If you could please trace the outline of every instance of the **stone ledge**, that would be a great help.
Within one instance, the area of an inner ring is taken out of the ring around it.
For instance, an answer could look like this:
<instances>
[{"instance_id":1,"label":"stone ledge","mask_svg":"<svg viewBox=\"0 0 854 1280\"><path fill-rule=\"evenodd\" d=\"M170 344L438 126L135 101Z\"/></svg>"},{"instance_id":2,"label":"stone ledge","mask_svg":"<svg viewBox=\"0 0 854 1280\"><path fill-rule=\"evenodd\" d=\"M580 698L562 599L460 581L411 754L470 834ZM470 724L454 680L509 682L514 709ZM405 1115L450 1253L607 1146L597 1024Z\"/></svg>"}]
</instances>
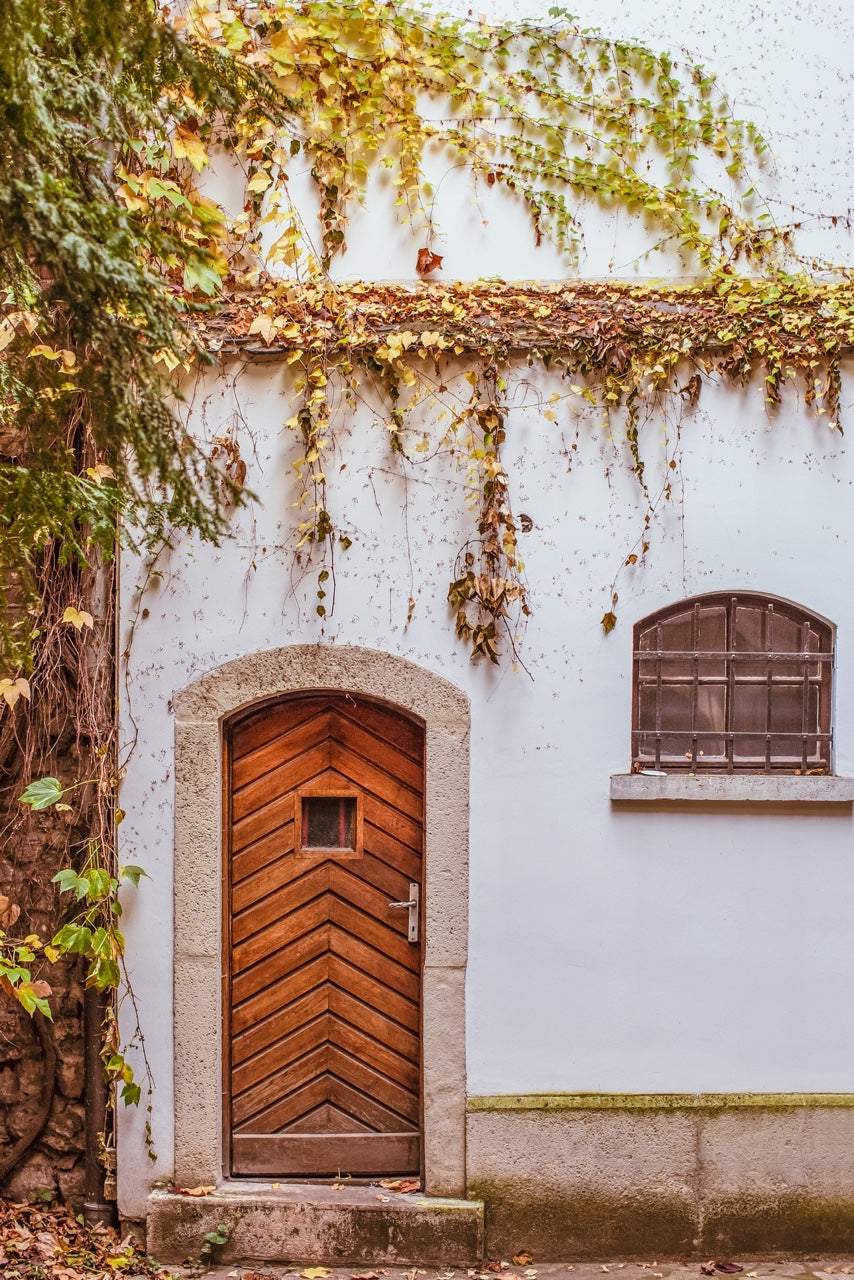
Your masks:
<instances>
[{"instance_id":1,"label":"stone ledge","mask_svg":"<svg viewBox=\"0 0 854 1280\"><path fill-rule=\"evenodd\" d=\"M230 1233L228 1243L217 1250L216 1262L230 1263L245 1259L272 1262L306 1261L335 1265L419 1263L437 1267L476 1264L484 1257L484 1210L482 1202L385 1192L377 1186L335 1187L313 1183L225 1182L213 1194L195 1198L154 1190L147 1199L146 1248L160 1262L175 1264L198 1256L205 1233L224 1225Z\"/></svg>"},{"instance_id":2,"label":"stone ledge","mask_svg":"<svg viewBox=\"0 0 854 1280\"><path fill-rule=\"evenodd\" d=\"M480 1112L645 1111L728 1111L750 1108L773 1111L798 1109L839 1108L854 1109L854 1094L798 1092L780 1093L745 1092L739 1093L655 1093L633 1094L611 1093L562 1093L469 1095L467 1099L468 1114Z\"/></svg>"},{"instance_id":3,"label":"stone ledge","mask_svg":"<svg viewBox=\"0 0 854 1280\"><path fill-rule=\"evenodd\" d=\"M613 802L650 804L661 803L813 804L833 804L851 807L854 802L854 778L835 776L817 776L729 774L612 774L610 778L610 797Z\"/></svg>"}]
</instances>

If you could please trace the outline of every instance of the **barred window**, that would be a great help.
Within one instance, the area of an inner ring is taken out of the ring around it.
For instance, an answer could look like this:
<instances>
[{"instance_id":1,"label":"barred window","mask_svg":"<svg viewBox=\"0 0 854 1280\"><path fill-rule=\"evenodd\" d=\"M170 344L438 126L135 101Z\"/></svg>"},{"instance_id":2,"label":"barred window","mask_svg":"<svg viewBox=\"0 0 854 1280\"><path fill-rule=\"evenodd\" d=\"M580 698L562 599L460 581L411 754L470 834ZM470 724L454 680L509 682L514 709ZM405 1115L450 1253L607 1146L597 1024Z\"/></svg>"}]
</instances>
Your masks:
<instances>
[{"instance_id":1,"label":"barred window","mask_svg":"<svg viewBox=\"0 0 854 1280\"><path fill-rule=\"evenodd\" d=\"M699 596L668 607L637 623L634 630L634 673L632 743L633 768L674 772L829 773L831 769L831 717L834 627L829 622L786 601L744 592Z\"/></svg>"}]
</instances>

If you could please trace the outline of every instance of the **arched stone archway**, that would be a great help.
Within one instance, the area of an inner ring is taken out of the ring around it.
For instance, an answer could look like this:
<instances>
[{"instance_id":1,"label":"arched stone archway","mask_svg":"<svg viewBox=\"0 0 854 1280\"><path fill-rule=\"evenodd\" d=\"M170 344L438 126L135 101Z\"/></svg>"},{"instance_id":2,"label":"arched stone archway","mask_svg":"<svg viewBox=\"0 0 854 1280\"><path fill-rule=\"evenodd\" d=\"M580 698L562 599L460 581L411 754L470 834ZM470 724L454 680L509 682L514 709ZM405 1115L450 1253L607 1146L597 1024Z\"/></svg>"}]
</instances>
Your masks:
<instances>
[{"instance_id":1,"label":"arched stone archway","mask_svg":"<svg viewBox=\"0 0 854 1280\"><path fill-rule=\"evenodd\" d=\"M222 721L253 703L291 692L319 689L347 691L384 699L424 719L426 735L425 844L425 943L423 981L423 1074L425 1190L434 1195L461 1196L465 1191L465 975L468 923L469 704L465 695L444 679L408 661L383 652L356 647L290 646L240 658L212 671L175 695L175 856L174 891L175 1179L179 1185L220 1182L223 1175L222 1096L223 822Z\"/></svg>"}]
</instances>

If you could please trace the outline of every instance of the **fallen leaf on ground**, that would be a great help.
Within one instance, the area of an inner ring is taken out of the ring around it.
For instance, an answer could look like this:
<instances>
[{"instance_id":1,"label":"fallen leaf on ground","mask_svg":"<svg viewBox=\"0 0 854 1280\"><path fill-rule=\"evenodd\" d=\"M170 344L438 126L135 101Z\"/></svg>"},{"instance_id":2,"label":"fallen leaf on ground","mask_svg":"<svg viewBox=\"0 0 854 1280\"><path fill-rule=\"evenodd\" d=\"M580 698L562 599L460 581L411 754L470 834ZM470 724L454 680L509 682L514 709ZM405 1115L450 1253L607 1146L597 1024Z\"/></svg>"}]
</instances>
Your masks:
<instances>
[{"instance_id":1,"label":"fallen leaf on ground","mask_svg":"<svg viewBox=\"0 0 854 1280\"><path fill-rule=\"evenodd\" d=\"M137 1280L149 1277L153 1280L169 1280L175 1273L156 1264L137 1251L130 1237L121 1239L116 1231L101 1225L87 1227L77 1220L67 1208L40 1204L8 1204L0 1200L0 1276L49 1277L53 1280L117 1280L130 1274Z\"/></svg>"},{"instance_id":2,"label":"fallen leaf on ground","mask_svg":"<svg viewBox=\"0 0 854 1280\"><path fill-rule=\"evenodd\" d=\"M715 1261L714 1266L717 1271L726 1274L734 1274L742 1272L744 1269L742 1265L729 1261Z\"/></svg>"},{"instance_id":3,"label":"fallen leaf on ground","mask_svg":"<svg viewBox=\"0 0 854 1280\"><path fill-rule=\"evenodd\" d=\"M379 1273L375 1271L367 1271L359 1273L352 1273L350 1280L379 1280Z\"/></svg>"},{"instance_id":4,"label":"fallen leaf on ground","mask_svg":"<svg viewBox=\"0 0 854 1280\"><path fill-rule=\"evenodd\" d=\"M330 1275L330 1269L325 1267L309 1267L300 1272L300 1276L305 1280L323 1280Z\"/></svg>"},{"instance_id":5,"label":"fallen leaf on ground","mask_svg":"<svg viewBox=\"0 0 854 1280\"><path fill-rule=\"evenodd\" d=\"M519 1266L526 1266L533 1262L533 1255L525 1249L512 1257L513 1264Z\"/></svg>"},{"instance_id":6,"label":"fallen leaf on ground","mask_svg":"<svg viewBox=\"0 0 854 1280\"><path fill-rule=\"evenodd\" d=\"M212 1194L216 1189L215 1185L201 1186L202 1185L191 1188L184 1188L174 1187L168 1188L169 1194L181 1195L185 1195L193 1197L202 1197Z\"/></svg>"}]
</instances>

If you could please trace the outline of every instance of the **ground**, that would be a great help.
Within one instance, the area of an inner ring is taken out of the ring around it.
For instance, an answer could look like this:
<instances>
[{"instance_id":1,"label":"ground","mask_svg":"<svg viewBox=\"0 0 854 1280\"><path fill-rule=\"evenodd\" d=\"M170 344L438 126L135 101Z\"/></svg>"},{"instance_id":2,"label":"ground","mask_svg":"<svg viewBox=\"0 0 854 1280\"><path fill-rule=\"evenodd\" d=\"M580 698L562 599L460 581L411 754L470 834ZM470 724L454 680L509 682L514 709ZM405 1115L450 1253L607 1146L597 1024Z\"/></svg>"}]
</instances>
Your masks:
<instances>
[{"instance_id":1,"label":"ground","mask_svg":"<svg viewBox=\"0 0 854 1280\"><path fill-rule=\"evenodd\" d=\"M676 1261L644 1260L572 1263L535 1263L522 1267L494 1263L484 1269L396 1267L358 1268L317 1268L310 1265L215 1266L202 1271L181 1269L180 1276L197 1280L298 1280L308 1274L308 1280L487 1280L498 1280L499 1274L509 1280L599 1280L606 1274L619 1275L621 1280L696 1280L711 1271L718 1279L727 1274L759 1280L838 1280L839 1276L854 1275L854 1259L802 1257L773 1260L737 1259L741 1272L715 1270L715 1263L730 1263L729 1259L710 1260L704 1263Z\"/></svg>"},{"instance_id":2,"label":"ground","mask_svg":"<svg viewBox=\"0 0 854 1280\"><path fill-rule=\"evenodd\" d=\"M619 1276L619 1280L697 1280L705 1275L720 1280L732 1275L739 1280L833 1280L854 1274L854 1259L813 1257L713 1259L703 1262L636 1258L603 1262L541 1263L524 1250L511 1259L491 1260L481 1268L389 1267L325 1267L309 1261L278 1264L214 1266L215 1251L195 1266L166 1269L137 1250L130 1233L122 1239L108 1228L88 1228L67 1209L46 1204L24 1205L0 1202L0 1276L5 1280L232 1280L602 1280L603 1275ZM217 1249L213 1239L208 1249Z\"/></svg>"}]
</instances>

